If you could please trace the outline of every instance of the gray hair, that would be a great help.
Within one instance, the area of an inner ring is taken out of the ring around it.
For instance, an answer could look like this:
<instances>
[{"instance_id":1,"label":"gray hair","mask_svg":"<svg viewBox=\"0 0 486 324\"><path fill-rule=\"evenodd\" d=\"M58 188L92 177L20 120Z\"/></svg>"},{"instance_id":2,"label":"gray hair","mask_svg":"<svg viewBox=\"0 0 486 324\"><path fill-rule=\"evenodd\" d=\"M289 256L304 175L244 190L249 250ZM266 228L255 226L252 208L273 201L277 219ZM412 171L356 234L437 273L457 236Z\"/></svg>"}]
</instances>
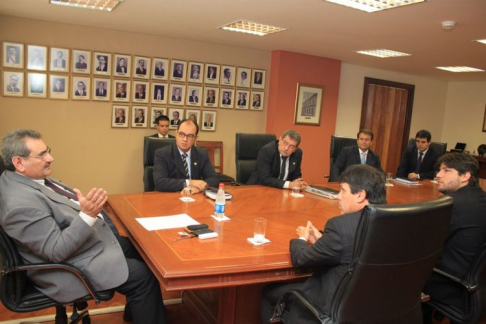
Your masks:
<instances>
[{"instance_id":1,"label":"gray hair","mask_svg":"<svg viewBox=\"0 0 486 324\"><path fill-rule=\"evenodd\" d=\"M25 143L25 138L41 139L41 134L37 131L25 129L19 129L6 134L3 138L2 153L2 157L7 170L14 171L16 170L12 162L13 156L20 156L25 157L29 155L30 151L27 147Z\"/></svg>"},{"instance_id":2,"label":"gray hair","mask_svg":"<svg viewBox=\"0 0 486 324\"><path fill-rule=\"evenodd\" d=\"M282 139L283 139L287 136L289 136L289 138L296 141L297 142L297 146L299 145L301 141L301 137L299 133L296 131L291 129L287 129L282 135Z\"/></svg>"}]
</instances>

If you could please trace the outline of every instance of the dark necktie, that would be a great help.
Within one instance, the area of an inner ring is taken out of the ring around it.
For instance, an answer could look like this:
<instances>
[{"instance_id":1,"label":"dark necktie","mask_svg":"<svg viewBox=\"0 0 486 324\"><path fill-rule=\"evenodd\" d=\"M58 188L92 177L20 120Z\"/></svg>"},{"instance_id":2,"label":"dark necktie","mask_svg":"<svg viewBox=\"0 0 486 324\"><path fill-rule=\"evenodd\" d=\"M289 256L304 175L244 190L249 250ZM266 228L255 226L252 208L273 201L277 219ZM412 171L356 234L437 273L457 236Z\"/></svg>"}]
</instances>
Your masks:
<instances>
[{"instance_id":1,"label":"dark necktie","mask_svg":"<svg viewBox=\"0 0 486 324\"><path fill-rule=\"evenodd\" d=\"M185 153L182 154L183 160L182 158L186 174L187 179L190 179L189 174L188 166L187 161L187 156L189 156Z\"/></svg>"},{"instance_id":2,"label":"dark necktie","mask_svg":"<svg viewBox=\"0 0 486 324\"><path fill-rule=\"evenodd\" d=\"M286 163L287 157L282 157L281 160L282 158L281 166L280 170L279 179L284 180L285 175Z\"/></svg>"},{"instance_id":3,"label":"dark necktie","mask_svg":"<svg viewBox=\"0 0 486 324\"><path fill-rule=\"evenodd\" d=\"M423 157L423 152L420 152L419 154L419 158L418 158L416 167L415 172L415 173L419 173Z\"/></svg>"},{"instance_id":4,"label":"dark necktie","mask_svg":"<svg viewBox=\"0 0 486 324\"><path fill-rule=\"evenodd\" d=\"M46 178L45 178L44 182L47 187L48 187L57 193L69 199L71 199L77 201L78 199L76 195L59 187L56 185L50 180Z\"/></svg>"}]
</instances>

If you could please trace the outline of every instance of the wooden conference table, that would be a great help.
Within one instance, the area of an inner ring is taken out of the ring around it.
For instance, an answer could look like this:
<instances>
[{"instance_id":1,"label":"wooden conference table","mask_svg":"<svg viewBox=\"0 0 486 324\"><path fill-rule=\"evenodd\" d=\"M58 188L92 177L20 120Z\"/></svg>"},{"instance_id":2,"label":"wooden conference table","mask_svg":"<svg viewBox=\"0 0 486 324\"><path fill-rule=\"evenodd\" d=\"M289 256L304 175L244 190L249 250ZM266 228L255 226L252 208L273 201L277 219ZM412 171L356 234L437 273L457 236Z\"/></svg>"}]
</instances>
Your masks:
<instances>
[{"instance_id":1,"label":"wooden conference table","mask_svg":"<svg viewBox=\"0 0 486 324\"><path fill-rule=\"evenodd\" d=\"M192 196L195 202L181 202L179 193L142 193L110 195L108 201L108 212L116 217L164 288L168 291L185 290L184 305L199 318L194 322L201 323L260 323L261 289L267 283L308 277L311 272L294 269L291 264L289 250L289 240L296 237L296 226L305 225L309 219L317 228L323 228L328 219L340 214L337 200L331 200L308 193L304 193L304 197L298 198L291 196L290 191L260 186L226 187L234 198L226 203L226 214L232 220L224 222L219 222L210 217L214 209L214 201L201 194ZM139 224L135 218L173 215L186 213L199 222L204 223L219 234L218 238L203 240L196 238L174 241L181 229L148 231ZM410 186L394 183L394 187L387 187L388 204L401 204L435 199L440 196L435 184L425 180L421 186ZM253 245L246 240L253 235L253 222L256 217L265 217L267 221L266 236L272 243L257 246ZM339 189L339 185L335 183L323 185L330 188Z\"/></svg>"}]
</instances>

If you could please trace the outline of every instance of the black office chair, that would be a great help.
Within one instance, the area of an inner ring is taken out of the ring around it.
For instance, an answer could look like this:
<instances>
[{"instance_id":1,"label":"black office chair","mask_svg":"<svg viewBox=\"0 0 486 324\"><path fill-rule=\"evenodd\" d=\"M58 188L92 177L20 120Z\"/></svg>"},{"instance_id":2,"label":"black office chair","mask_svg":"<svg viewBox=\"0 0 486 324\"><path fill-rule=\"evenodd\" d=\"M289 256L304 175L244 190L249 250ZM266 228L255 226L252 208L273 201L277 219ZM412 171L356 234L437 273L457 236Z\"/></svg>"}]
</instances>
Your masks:
<instances>
[{"instance_id":1,"label":"black office chair","mask_svg":"<svg viewBox=\"0 0 486 324\"><path fill-rule=\"evenodd\" d=\"M165 146L170 145L175 142L175 138L165 139L150 137L144 137L143 156L144 173L143 177L144 185L144 192L154 191L155 187L153 176L153 171L155 152L156 150Z\"/></svg>"},{"instance_id":2,"label":"black office chair","mask_svg":"<svg viewBox=\"0 0 486 324\"><path fill-rule=\"evenodd\" d=\"M357 139L355 138L343 137L339 136L331 135L330 156L330 170L332 170L333 165L337 158L340 152L343 147L357 145ZM326 175L325 178L329 178L329 175Z\"/></svg>"},{"instance_id":3,"label":"black office chair","mask_svg":"<svg viewBox=\"0 0 486 324\"><path fill-rule=\"evenodd\" d=\"M76 311L86 309L88 300L94 300L97 304L101 301L107 301L113 298L114 291L110 290L106 291L95 291L91 283L79 269L71 265L63 263L41 263L24 265L15 245L13 241L6 234L0 227L0 298L4 306L11 311L16 312L29 312L52 307L56 307L56 311L55 324L67 324L66 306L73 305L73 312L70 323L77 323L81 322L85 324L91 323L87 309L80 313ZM53 269L60 269L72 272L82 280L89 293L90 294L69 303L59 303L49 298L34 287L26 275L26 271L36 271L51 270Z\"/></svg>"},{"instance_id":4,"label":"black office chair","mask_svg":"<svg viewBox=\"0 0 486 324\"><path fill-rule=\"evenodd\" d=\"M340 282L331 302L329 313L325 313L301 292L296 290L286 292L275 309L273 320L280 318L290 295L296 297L293 302L300 302L310 310L321 323L365 323L398 324L422 323L421 291L435 264L441 251L448 232L452 208L452 198L444 196L437 200L403 205L369 205L363 211L354 242L353 258L347 273Z\"/></svg>"},{"instance_id":5,"label":"black office chair","mask_svg":"<svg viewBox=\"0 0 486 324\"><path fill-rule=\"evenodd\" d=\"M455 323L477 323L486 321L486 243L475 258L464 278L458 278L441 270L434 268L433 276L441 278L447 286L450 292L450 296L456 296L459 301L454 305L434 297L433 293L427 292L430 298L428 304L447 317ZM460 308L456 306L462 304Z\"/></svg>"},{"instance_id":6,"label":"black office chair","mask_svg":"<svg viewBox=\"0 0 486 324\"><path fill-rule=\"evenodd\" d=\"M447 143L443 142L434 142L434 141L430 144L430 148L434 149L434 150L442 156L446 152L447 148ZM416 145L416 141L414 138L410 138L409 141L408 145Z\"/></svg>"},{"instance_id":7,"label":"black office chair","mask_svg":"<svg viewBox=\"0 0 486 324\"><path fill-rule=\"evenodd\" d=\"M236 133L236 152L235 156L236 160L236 180L237 184L246 184L256 167L258 152L265 145L276 140L276 136L273 134L254 134Z\"/></svg>"}]
</instances>

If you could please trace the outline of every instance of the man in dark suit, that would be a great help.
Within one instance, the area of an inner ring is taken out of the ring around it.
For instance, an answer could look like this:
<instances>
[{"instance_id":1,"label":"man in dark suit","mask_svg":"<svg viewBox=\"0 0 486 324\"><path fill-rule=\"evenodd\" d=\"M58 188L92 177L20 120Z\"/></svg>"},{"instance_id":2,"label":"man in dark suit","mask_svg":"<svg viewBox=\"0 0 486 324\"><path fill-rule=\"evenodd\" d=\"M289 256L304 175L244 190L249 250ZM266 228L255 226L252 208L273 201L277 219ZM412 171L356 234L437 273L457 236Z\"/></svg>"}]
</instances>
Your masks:
<instances>
[{"instance_id":1,"label":"man in dark suit","mask_svg":"<svg viewBox=\"0 0 486 324\"><path fill-rule=\"evenodd\" d=\"M117 83L116 86L117 91L116 92L116 98L125 98L127 97L126 88L126 84L124 83Z\"/></svg>"},{"instance_id":2,"label":"man in dark suit","mask_svg":"<svg viewBox=\"0 0 486 324\"><path fill-rule=\"evenodd\" d=\"M7 86L7 91L10 92L20 92L20 88L18 87L19 79L18 75L12 74L9 78L9 83Z\"/></svg>"},{"instance_id":3,"label":"man in dark suit","mask_svg":"<svg viewBox=\"0 0 486 324\"><path fill-rule=\"evenodd\" d=\"M177 128L176 139L176 143L156 150L155 153L153 174L154 178L155 190L160 191L182 191L186 187L191 186L191 194L202 192L209 186L218 187L219 183L219 178L210 161L206 150L198 148L193 146L198 136L199 126L189 119L184 119Z\"/></svg>"},{"instance_id":4,"label":"man in dark suit","mask_svg":"<svg viewBox=\"0 0 486 324\"><path fill-rule=\"evenodd\" d=\"M144 110L142 109L136 109L135 115L135 119L134 122L137 123L145 123L144 112Z\"/></svg>"},{"instance_id":5,"label":"man in dark suit","mask_svg":"<svg viewBox=\"0 0 486 324\"><path fill-rule=\"evenodd\" d=\"M207 94L206 103L215 103L215 91L213 90L208 90Z\"/></svg>"},{"instance_id":6,"label":"man in dark suit","mask_svg":"<svg viewBox=\"0 0 486 324\"><path fill-rule=\"evenodd\" d=\"M96 67L96 71L105 72L107 72L107 57L103 55L99 55L97 56L98 62L98 66Z\"/></svg>"},{"instance_id":7,"label":"man in dark suit","mask_svg":"<svg viewBox=\"0 0 486 324\"><path fill-rule=\"evenodd\" d=\"M411 180L429 179L433 179L436 171L436 161L440 156L440 154L430 147L431 141L431 134L426 130L421 130L415 135L416 144L408 146L403 155L397 170L397 178L407 178Z\"/></svg>"},{"instance_id":8,"label":"man in dark suit","mask_svg":"<svg viewBox=\"0 0 486 324\"><path fill-rule=\"evenodd\" d=\"M170 122L171 125L179 125L181 124L180 115L178 111L174 111L173 114L173 118Z\"/></svg>"},{"instance_id":9,"label":"man in dark suit","mask_svg":"<svg viewBox=\"0 0 486 324\"><path fill-rule=\"evenodd\" d=\"M146 73L145 60L141 59L139 61L139 65L136 70L136 74L142 75L146 75Z\"/></svg>"},{"instance_id":10,"label":"man in dark suit","mask_svg":"<svg viewBox=\"0 0 486 324\"><path fill-rule=\"evenodd\" d=\"M125 295L132 314L134 323L166 323L164 307L158 281L145 264L127 238L120 237L103 208L108 195L103 189L92 188L85 197L78 189L72 189L50 178L51 170L50 165L55 160L38 132L22 129L7 134L3 139L2 153L7 169L0 177L0 226L15 242L23 260L27 264L50 262L64 262L80 268L93 284L96 290L113 289ZM67 271L52 269L48 271L32 271L27 274L29 278L40 291L58 302L67 302L89 294L77 276Z\"/></svg>"},{"instance_id":11,"label":"man in dark suit","mask_svg":"<svg viewBox=\"0 0 486 324\"><path fill-rule=\"evenodd\" d=\"M55 79L55 82L53 88L53 92L64 92L65 90L63 82L63 79Z\"/></svg>"},{"instance_id":12,"label":"man in dark suit","mask_svg":"<svg viewBox=\"0 0 486 324\"><path fill-rule=\"evenodd\" d=\"M127 69L126 62L125 58L120 58L118 62L118 64L116 68L116 72L119 73L125 74L127 73Z\"/></svg>"},{"instance_id":13,"label":"man in dark suit","mask_svg":"<svg viewBox=\"0 0 486 324\"><path fill-rule=\"evenodd\" d=\"M294 130L289 129L283 133L278 140L267 144L261 148L258 154L256 168L249 179L248 184L259 184L271 187L286 189L291 189L295 187L299 187L304 190L308 184L302 179L301 166L303 153L299 146L301 139L300 134Z\"/></svg>"},{"instance_id":14,"label":"man in dark suit","mask_svg":"<svg viewBox=\"0 0 486 324\"><path fill-rule=\"evenodd\" d=\"M83 55L79 55L78 58L78 62L76 62L75 67L77 69L87 69L87 63L85 61L85 57Z\"/></svg>"},{"instance_id":15,"label":"man in dark suit","mask_svg":"<svg viewBox=\"0 0 486 324\"><path fill-rule=\"evenodd\" d=\"M176 138L172 135L168 134L169 130L169 118L165 115L159 115L155 120L156 127L157 129L157 133L150 136L150 137L161 138Z\"/></svg>"},{"instance_id":16,"label":"man in dark suit","mask_svg":"<svg viewBox=\"0 0 486 324\"><path fill-rule=\"evenodd\" d=\"M242 107L246 106L246 101L247 103L245 93L241 92L239 94L239 98L237 104L238 106L242 106Z\"/></svg>"},{"instance_id":17,"label":"man in dark suit","mask_svg":"<svg viewBox=\"0 0 486 324\"><path fill-rule=\"evenodd\" d=\"M198 103L198 97L196 93L196 90L193 90L190 97L189 98L189 102L194 103Z\"/></svg>"},{"instance_id":18,"label":"man in dark suit","mask_svg":"<svg viewBox=\"0 0 486 324\"><path fill-rule=\"evenodd\" d=\"M116 110L116 114L115 123L125 123L126 121L125 114L125 110L121 108L119 108Z\"/></svg>"},{"instance_id":19,"label":"man in dark suit","mask_svg":"<svg viewBox=\"0 0 486 324\"><path fill-rule=\"evenodd\" d=\"M205 118L205 120L203 124L204 128L208 128L209 129L213 127L214 125L214 123L212 121L212 115L210 113L206 113Z\"/></svg>"},{"instance_id":20,"label":"man in dark suit","mask_svg":"<svg viewBox=\"0 0 486 324\"><path fill-rule=\"evenodd\" d=\"M223 91L223 95L222 104L225 105L231 105L230 93L227 91Z\"/></svg>"},{"instance_id":21,"label":"man in dark suit","mask_svg":"<svg viewBox=\"0 0 486 324\"><path fill-rule=\"evenodd\" d=\"M173 73L173 77L178 78L182 78L183 76L183 68L182 64L178 63L176 63L175 66Z\"/></svg>"},{"instance_id":22,"label":"man in dark suit","mask_svg":"<svg viewBox=\"0 0 486 324\"><path fill-rule=\"evenodd\" d=\"M146 95L145 88L145 86L141 84L139 84L136 86L137 90L135 94L135 98L138 99L145 99Z\"/></svg>"},{"instance_id":23,"label":"man in dark suit","mask_svg":"<svg viewBox=\"0 0 486 324\"><path fill-rule=\"evenodd\" d=\"M105 97L107 96L107 92L105 84L105 82L99 82L98 84L98 88L96 90L96 96L99 97Z\"/></svg>"},{"instance_id":24,"label":"man in dark suit","mask_svg":"<svg viewBox=\"0 0 486 324\"><path fill-rule=\"evenodd\" d=\"M342 173L340 184L341 189L338 196L339 206L343 215L332 218L326 223L323 234L310 222L297 228L297 238L290 241L290 252L293 266L299 268L314 268L315 270L312 276L303 283L293 283L287 284L277 283L266 286L263 292L262 315L263 323L267 323L272 315L273 309L278 299L286 291L290 289L299 289L323 311L329 312L333 296L340 282L345 275L352 260L353 246L357 228L361 217L361 210L369 204L386 204L386 189L384 179L376 169L367 165L352 165ZM315 317L297 301L295 303L291 301L283 315L284 323L315 323Z\"/></svg>"},{"instance_id":25,"label":"man in dark suit","mask_svg":"<svg viewBox=\"0 0 486 324\"><path fill-rule=\"evenodd\" d=\"M158 61L155 68L154 75L157 76L163 77L165 75L165 71L163 66L163 62L162 61Z\"/></svg>"},{"instance_id":26,"label":"man in dark suit","mask_svg":"<svg viewBox=\"0 0 486 324\"><path fill-rule=\"evenodd\" d=\"M207 79L213 80L216 79L216 67L212 66L209 66L208 68Z\"/></svg>"},{"instance_id":27,"label":"man in dark suit","mask_svg":"<svg viewBox=\"0 0 486 324\"><path fill-rule=\"evenodd\" d=\"M475 158L463 153L452 153L441 156L437 161L441 168L437 176L438 182L437 187L440 192L453 197L453 205L452 216L449 230L449 234L435 267L463 280L467 281L466 275L475 257L486 242L486 219L485 215L486 205L486 194L479 185L479 163ZM464 298L461 286L433 272L423 291L431 296L431 299L458 309L463 309ZM424 323L431 323L431 313L426 305L424 312Z\"/></svg>"},{"instance_id":28,"label":"man in dark suit","mask_svg":"<svg viewBox=\"0 0 486 324\"><path fill-rule=\"evenodd\" d=\"M83 81L79 81L77 84L77 90L75 92L75 96L86 96L87 94L85 89L86 89L85 85Z\"/></svg>"},{"instance_id":29,"label":"man in dark suit","mask_svg":"<svg viewBox=\"0 0 486 324\"><path fill-rule=\"evenodd\" d=\"M66 61L67 60L63 59L63 52L61 51L57 51L57 58L53 60L53 68L56 69L65 69L66 67Z\"/></svg>"},{"instance_id":30,"label":"man in dark suit","mask_svg":"<svg viewBox=\"0 0 486 324\"><path fill-rule=\"evenodd\" d=\"M341 173L349 166L357 164L366 164L374 167L384 173L384 172L381 166L379 155L370 150L374 135L370 130L362 129L357 133L357 146L350 146L342 148L342 149L332 167L329 182L337 182Z\"/></svg>"}]
</instances>

